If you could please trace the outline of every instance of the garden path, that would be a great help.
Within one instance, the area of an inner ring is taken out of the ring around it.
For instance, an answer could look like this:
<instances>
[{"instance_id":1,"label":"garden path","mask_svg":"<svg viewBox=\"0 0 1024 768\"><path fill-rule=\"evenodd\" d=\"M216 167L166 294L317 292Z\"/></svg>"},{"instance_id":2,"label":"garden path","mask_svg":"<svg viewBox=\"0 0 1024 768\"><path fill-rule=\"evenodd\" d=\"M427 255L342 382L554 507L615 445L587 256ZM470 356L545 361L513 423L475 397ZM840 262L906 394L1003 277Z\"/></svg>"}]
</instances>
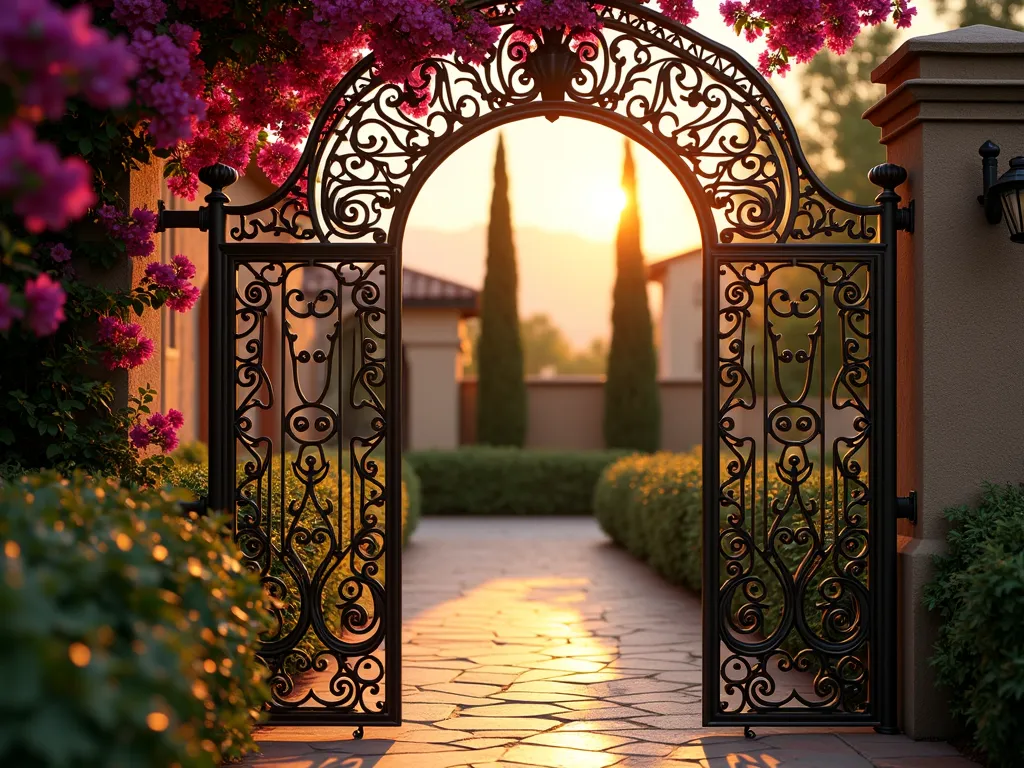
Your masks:
<instances>
[{"instance_id":1,"label":"garden path","mask_svg":"<svg viewBox=\"0 0 1024 768\"><path fill-rule=\"evenodd\" d=\"M649 568L612 546L590 518L427 518L406 550L404 566L404 725L400 728L367 728L364 741L352 741L350 728L267 727L259 736L263 753L244 763L252 768L693 768L968 768L975 765L944 743L915 742L903 736L881 736L865 729L824 732L759 729L756 741L743 740L740 730L700 728L700 607L698 598L661 580Z\"/></svg>"}]
</instances>

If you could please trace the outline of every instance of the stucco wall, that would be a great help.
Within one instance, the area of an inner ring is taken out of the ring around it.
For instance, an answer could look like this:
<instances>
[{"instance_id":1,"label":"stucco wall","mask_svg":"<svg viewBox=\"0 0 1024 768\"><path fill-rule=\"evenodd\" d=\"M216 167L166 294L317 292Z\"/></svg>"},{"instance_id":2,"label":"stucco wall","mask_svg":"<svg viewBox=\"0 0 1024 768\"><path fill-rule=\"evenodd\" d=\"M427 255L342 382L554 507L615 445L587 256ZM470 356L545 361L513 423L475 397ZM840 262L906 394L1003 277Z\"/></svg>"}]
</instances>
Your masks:
<instances>
[{"instance_id":1,"label":"stucco wall","mask_svg":"<svg viewBox=\"0 0 1024 768\"><path fill-rule=\"evenodd\" d=\"M702 367L701 347L702 331L702 265L700 255L676 259L667 264L661 279L663 294L660 323L659 364L659 377L666 379L700 380Z\"/></svg>"},{"instance_id":2,"label":"stucco wall","mask_svg":"<svg viewBox=\"0 0 1024 768\"><path fill-rule=\"evenodd\" d=\"M526 447L535 448L591 450L604 448L603 428L604 382L601 376L548 378L527 377L528 423ZM699 445L701 440L701 381L659 381L662 418L662 446L663 450L684 451ZM476 420L477 382L474 378L460 382L460 442L467 445L475 442Z\"/></svg>"},{"instance_id":3,"label":"stucco wall","mask_svg":"<svg viewBox=\"0 0 1024 768\"><path fill-rule=\"evenodd\" d=\"M1024 479L1024 360L1019 345L1024 333L1024 247L1010 243L1005 225L989 226L976 199L981 190L980 144L990 139L1003 147L999 171L1024 150L1024 34L980 25L910 40L874 72L873 79L886 84L887 96L865 115L880 128L889 161L906 167L910 178L897 192L916 204L915 232L900 234L898 252L898 482L901 495L916 489L919 499L918 524L900 523L900 581L901 725L911 736L948 738L952 728L944 693L935 686L929 663L938 621L924 607L922 593L933 574L933 556L945 550L945 507L976 501L983 481L1018 482Z\"/></svg>"}]
</instances>

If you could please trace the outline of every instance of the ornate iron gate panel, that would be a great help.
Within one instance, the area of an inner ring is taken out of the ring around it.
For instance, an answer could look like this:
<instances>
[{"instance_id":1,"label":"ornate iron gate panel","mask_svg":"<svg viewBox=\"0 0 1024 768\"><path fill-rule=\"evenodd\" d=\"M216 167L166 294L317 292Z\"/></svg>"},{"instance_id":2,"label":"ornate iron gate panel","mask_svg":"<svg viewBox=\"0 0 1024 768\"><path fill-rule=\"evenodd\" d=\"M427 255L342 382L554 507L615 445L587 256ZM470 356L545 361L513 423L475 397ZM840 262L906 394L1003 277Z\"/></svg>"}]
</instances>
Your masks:
<instances>
[{"instance_id":1,"label":"ornate iron gate panel","mask_svg":"<svg viewBox=\"0 0 1024 768\"><path fill-rule=\"evenodd\" d=\"M394 248L388 246L228 244L220 249L233 268L235 458L236 538L246 565L259 572L268 593L276 602L273 627L262 639L261 657L270 669L271 713L277 722L398 722L400 701L397 674L388 673L399 669L400 589L386 587L399 583L403 513L398 370L389 352L392 338L398 338Z\"/></svg>"},{"instance_id":2,"label":"ornate iron gate panel","mask_svg":"<svg viewBox=\"0 0 1024 768\"><path fill-rule=\"evenodd\" d=\"M882 244L802 246L717 246L706 251L708 318L707 368L715 378L706 384L704 585L704 706L706 724L777 725L824 723L894 727L894 625L889 619L895 603L895 511L891 469L894 456L891 423L892 336L884 331L892 323L888 263L892 253Z\"/></svg>"},{"instance_id":3,"label":"ornate iron gate panel","mask_svg":"<svg viewBox=\"0 0 1024 768\"><path fill-rule=\"evenodd\" d=\"M444 159L476 136L516 119L567 116L605 124L644 145L670 168L694 204L704 243L704 506L704 723L867 724L895 728L894 284L896 231L911 224L894 190L907 176L895 165L878 166L871 177L883 189L874 206L848 203L827 190L810 169L782 104L760 74L737 54L631 0L593 2L601 33L576 39L558 30L528 31L517 27L517 0L468 0L501 33L493 52L478 66L451 56L426 59L404 83L382 83L365 59L335 88L316 120L298 165L279 189L261 201L232 207L223 191L236 177L225 165L204 169L199 178L213 189L200 212L162 211L160 227L198 227L210 233L210 507L234 512L234 535L247 562L278 601L273 629L261 640L261 656L272 673L272 715L279 723L400 723L401 394L401 247L407 216L424 182Z\"/></svg>"}]
</instances>

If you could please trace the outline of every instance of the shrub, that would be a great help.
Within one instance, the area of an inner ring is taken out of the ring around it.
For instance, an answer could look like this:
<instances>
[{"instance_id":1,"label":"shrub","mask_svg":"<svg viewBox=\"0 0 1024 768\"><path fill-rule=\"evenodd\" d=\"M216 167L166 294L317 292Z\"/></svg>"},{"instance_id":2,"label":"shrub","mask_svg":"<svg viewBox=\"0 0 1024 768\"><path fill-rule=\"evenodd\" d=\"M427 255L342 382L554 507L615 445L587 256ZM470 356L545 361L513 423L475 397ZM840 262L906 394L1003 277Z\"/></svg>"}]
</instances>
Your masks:
<instances>
[{"instance_id":1,"label":"shrub","mask_svg":"<svg viewBox=\"0 0 1024 768\"><path fill-rule=\"evenodd\" d=\"M698 591L702 583L702 457L699 449L686 454L662 453L630 456L619 460L604 471L594 493L593 512L604 530L613 540L635 556L646 561L668 581ZM781 623L785 601L784 590L773 570L758 556L753 562L752 574L764 584L763 597L758 589L736 590L732 610L753 602L762 614L761 635L771 635ZM803 613L809 628L824 640L834 642L845 639L829 622L823 627L823 608L818 590L810 588L804 591ZM812 544L798 536L789 537L780 533L775 540L775 551L792 574L809 565L802 562ZM807 561L818 570L809 577L821 584L836 574L834 560L830 558L823 563ZM795 655L807 647L798 630L792 629L781 643L781 648ZM775 477L768 482L768 492L775 500L788 499L790 489ZM813 475L802 486L809 498L818 495L818 486ZM826 515L832 516L834 507L829 489L826 500ZM725 584L728 577L723 559L719 584ZM843 605L842 600L828 605Z\"/></svg>"},{"instance_id":2,"label":"shrub","mask_svg":"<svg viewBox=\"0 0 1024 768\"><path fill-rule=\"evenodd\" d=\"M198 441L182 443L173 453L172 456L176 463L195 464L206 464L208 461L208 448L205 443Z\"/></svg>"},{"instance_id":3,"label":"shrub","mask_svg":"<svg viewBox=\"0 0 1024 768\"><path fill-rule=\"evenodd\" d=\"M254 639L264 626L263 593L256 578L243 569L225 543L220 520L183 519L177 498L168 492L127 490L112 480L96 480L79 473L65 480L51 472L0 485L0 540L4 541L0 595L4 629L0 636L0 671L6 686L0 705L0 765L65 766L69 768L215 766L254 747L250 730L267 694L262 669L253 655Z\"/></svg>"},{"instance_id":4,"label":"shrub","mask_svg":"<svg viewBox=\"0 0 1024 768\"><path fill-rule=\"evenodd\" d=\"M626 453L622 451L565 451L531 450L502 447L473 446L454 450L429 450L409 453L406 458L415 467L422 486L423 514L428 515L587 515L591 513L591 502L597 481L605 467Z\"/></svg>"},{"instance_id":5,"label":"shrub","mask_svg":"<svg viewBox=\"0 0 1024 768\"><path fill-rule=\"evenodd\" d=\"M279 624L270 640L285 636L299 621L301 610L300 594L295 588L294 575L285 565L281 558L273 558L269 575L289 587L278 605ZM348 529L351 516L352 490L350 473L343 471L327 473L317 486L317 495L321 503L329 501L342 511L343 529ZM420 518L420 488L416 471L406 462L402 464L402 525L403 543L407 542ZM344 558L331 573L322 591L322 609L332 631L341 637L340 614L334 607L341 585L352 573L348 560ZM203 464L179 464L170 471L170 482L177 487L188 490L196 497L205 497L208 492L208 466ZM329 537L312 536L293 540L292 546L309 573L331 556L332 543ZM287 509L292 505L301 506L307 487L292 473L287 471L284 504ZM326 648L311 628L295 646L311 659ZM307 502L301 523L311 530L321 522ZM290 674L301 673L295 655L288 655L284 669ZM244 465L239 465L237 475L240 480L244 477ZM376 578L383 583L384 571L382 560L380 573ZM279 468L276 463L270 475L277 477ZM380 509L374 508L384 524L386 520ZM378 476L381 483L386 480L383 472ZM275 505L282 503L275 498Z\"/></svg>"},{"instance_id":6,"label":"shrub","mask_svg":"<svg viewBox=\"0 0 1024 768\"><path fill-rule=\"evenodd\" d=\"M606 469L594 493L593 508L595 516L608 535L633 555L646 561L668 580L698 591L701 584L701 462L699 452L683 455L664 453L632 456L621 459Z\"/></svg>"},{"instance_id":7,"label":"shrub","mask_svg":"<svg viewBox=\"0 0 1024 768\"><path fill-rule=\"evenodd\" d=\"M418 523L421 516L421 484L414 467L409 462L402 460L402 492L403 542L407 542ZM205 461L190 463L179 459L167 475L167 482L171 486L189 491L195 498L206 497L208 493L208 465ZM329 473L317 487L321 497L343 505L347 511L351 502L349 473L342 469L339 486L337 474ZM303 497L306 486L290 471L286 476L286 504L292 501L299 502ZM243 465L238 465L237 476L240 480L244 475ZM386 476L382 472L381 481ZM277 468L275 463L275 477Z\"/></svg>"},{"instance_id":8,"label":"shrub","mask_svg":"<svg viewBox=\"0 0 1024 768\"><path fill-rule=\"evenodd\" d=\"M950 523L948 555L936 557L936 575L925 591L926 605L942 617L933 660L939 684L949 691L952 713L964 722L993 766L1017 766L1024 751L1024 608L1024 486L986 486L977 507L960 506L945 512Z\"/></svg>"}]
</instances>

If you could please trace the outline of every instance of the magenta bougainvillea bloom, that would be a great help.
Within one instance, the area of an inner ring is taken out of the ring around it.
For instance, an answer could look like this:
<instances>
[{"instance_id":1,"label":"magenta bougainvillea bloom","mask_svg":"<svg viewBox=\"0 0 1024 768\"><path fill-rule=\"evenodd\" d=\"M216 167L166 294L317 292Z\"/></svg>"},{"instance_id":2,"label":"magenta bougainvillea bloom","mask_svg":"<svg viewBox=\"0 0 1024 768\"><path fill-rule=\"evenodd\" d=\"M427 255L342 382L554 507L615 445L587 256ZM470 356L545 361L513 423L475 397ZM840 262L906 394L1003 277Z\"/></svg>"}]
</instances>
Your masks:
<instances>
[{"instance_id":1,"label":"magenta bougainvillea bloom","mask_svg":"<svg viewBox=\"0 0 1024 768\"><path fill-rule=\"evenodd\" d=\"M96 210L97 219L113 239L123 241L127 255L133 258L150 256L155 251L155 242L153 238L156 229L157 217L155 213L145 208L135 208L129 217L110 205L104 205Z\"/></svg>"},{"instance_id":2,"label":"magenta bougainvillea bloom","mask_svg":"<svg viewBox=\"0 0 1024 768\"><path fill-rule=\"evenodd\" d=\"M13 293L9 286L0 284L0 333L9 330L15 321L23 317L23 310L12 302Z\"/></svg>"},{"instance_id":3,"label":"magenta bougainvillea bloom","mask_svg":"<svg viewBox=\"0 0 1024 768\"><path fill-rule=\"evenodd\" d=\"M269 180L276 184L283 183L298 163L300 153L298 149L282 141L277 141L266 145L259 153L257 159L258 167L262 170Z\"/></svg>"},{"instance_id":4,"label":"magenta bougainvillea bloom","mask_svg":"<svg viewBox=\"0 0 1024 768\"><path fill-rule=\"evenodd\" d=\"M182 413L175 409L169 409L166 414L155 413L149 417L145 425L137 424L130 430L129 435L131 442L136 448L143 449L152 445L160 447L164 452L174 451L178 444L177 433L184 424L184 418Z\"/></svg>"},{"instance_id":5,"label":"magenta bougainvillea bloom","mask_svg":"<svg viewBox=\"0 0 1024 768\"><path fill-rule=\"evenodd\" d=\"M792 61L806 63L825 47L837 54L846 53L862 27L880 24L891 16L898 27L907 27L917 10L909 7L907 0L727 0L719 6L724 20L751 41L764 36L767 48L760 54L758 65L764 74L783 73L789 70Z\"/></svg>"},{"instance_id":6,"label":"magenta bougainvillea bloom","mask_svg":"<svg viewBox=\"0 0 1024 768\"><path fill-rule=\"evenodd\" d=\"M53 334L65 318L63 307L66 301L66 295L61 284L44 273L26 283L24 291L27 307L25 323L37 336L45 336Z\"/></svg>"},{"instance_id":7,"label":"magenta bougainvillea bloom","mask_svg":"<svg viewBox=\"0 0 1024 768\"><path fill-rule=\"evenodd\" d=\"M54 244L50 249L50 256L54 262L61 263L69 261L72 255L70 250L62 243Z\"/></svg>"},{"instance_id":8,"label":"magenta bougainvillea bloom","mask_svg":"<svg viewBox=\"0 0 1024 768\"><path fill-rule=\"evenodd\" d=\"M56 119L63 115L67 98L78 93L98 109L125 105L131 94L128 83L137 71L136 63L123 39L110 39L107 33L90 25L90 9L84 4L66 11L48 0L6 0L0 19L0 60L3 70L15 76L5 78L5 84L12 87L23 117Z\"/></svg>"},{"instance_id":9,"label":"magenta bougainvillea bloom","mask_svg":"<svg viewBox=\"0 0 1024 768\"><path fill-rule=\"evenodd\" d=\"M149 113L148 132L157 147L172 147L180 141L191 139L195 133L197 123L205 117L206 105L200 96L203 84L204 67L198 57L198 33L185 24L173 24L170 35L158 34L143 26L134 30L130 49L140 64L141 73L136 82L136 97Z\"/></svg>"},{"instance_id":10,"label":"magenta bougainvillea bloom","mask_svg":"<svg viewBox=\"0 0 1024 768\"><path fill-rule=\"evenodd\" d=\"M26 123L15 121L9 125L6 132L0 131L0 196L12 199L15 213L21 215L29 232L37 233L47 229L58 229L84 214L96 199L91 185L92 171L80 157L61 158L54 146L37 140L34 132Z\"/></svg>"},{"instance_id":11,"label":"magenta bougainvillea bloom","mask_svg":"<svg viewBox=\"0 0 1024 768\"><path fill-rule=\"evenodd\" d=\"M99 329L96 339L106 348L102 357L104 365L110 370L135 368L145 363L153 355L154 347L152 340L142 334L142 329L139 324L126 322L114 316L105 316L99 319Z\"/></svg>"},{"instance_id":12,"label":"magenta bougainvillea bloom","mask_svg":"<svg viewBox=\"0 0 1024 768\"><path fill-rule=\"evenodd\" d=\"M159 23L166 17L167 5L163 0L114 0L112 18L119 23L131 30L142 27L153 27Z\"/></svg>"},{"instance_id":13,"label":"magenta bougainvillea bloom","mask_svg":"<svg viewBox=\"0 0 1024 768\"><path fill-rule=\"evenodd\" d=\"M517 24L527 31L539 32L545 29L551 29L581 33L592 33L601 27L594 12L584 0L524 0L516 19Z\"/></svg>"},{"instance_id":14,"label":"magenta bougainvillea bloom","mask_svg":"<svg viewBox=\"0 0 1024 768\"><path fill-rule=\"evenodd\" d=\"M170 263L153 262L147 266L144 281L149 283L155 288L164 290L169 293L166 303L173 310L184 313L190 310L194 306L200 295L200 289L190 282L196 273L195 267L186 256L179 254L174 257Z\"/></svg>"}]
</instances>

